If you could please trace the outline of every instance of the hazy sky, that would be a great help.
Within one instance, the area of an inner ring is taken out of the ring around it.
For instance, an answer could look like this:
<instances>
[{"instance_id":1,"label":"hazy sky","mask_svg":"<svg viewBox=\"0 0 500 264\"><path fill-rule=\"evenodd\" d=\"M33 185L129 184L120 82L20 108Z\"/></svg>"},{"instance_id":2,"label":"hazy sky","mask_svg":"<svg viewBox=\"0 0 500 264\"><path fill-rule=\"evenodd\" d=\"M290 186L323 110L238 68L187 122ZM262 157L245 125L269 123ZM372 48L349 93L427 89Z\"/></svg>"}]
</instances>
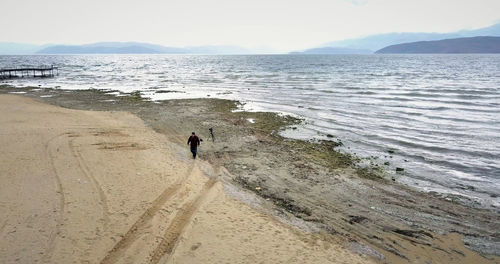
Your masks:
<instances>
[{"instance_id":1,"label":"hazy sky","mask_svg":"<svg viewBox=\"0 0 500 264\"><path fill-rule=\"evenodd\" d=\"M1 27L0 42L23 42L40 44L49 43L80 44L102 41L133 41L148 42L170 46L215 45L238 45L252 48L262 46L284 51L313 47L326 42L376 33L395 32L446 32L463 29L472 29L490 25L500 21L500 0L306 0L252 0L246 1L228 0L44 0L0 0L0 23Z\"/></svg>"}]
</instances>

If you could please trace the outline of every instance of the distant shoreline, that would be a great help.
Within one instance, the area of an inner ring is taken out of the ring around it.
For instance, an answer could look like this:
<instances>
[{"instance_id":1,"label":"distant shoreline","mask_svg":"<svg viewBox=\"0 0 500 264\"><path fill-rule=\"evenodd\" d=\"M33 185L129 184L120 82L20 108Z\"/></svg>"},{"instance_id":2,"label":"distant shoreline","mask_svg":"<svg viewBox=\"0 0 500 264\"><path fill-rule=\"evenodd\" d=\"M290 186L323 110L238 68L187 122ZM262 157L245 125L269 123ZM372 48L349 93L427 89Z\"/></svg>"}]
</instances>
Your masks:
<instances>
[{"instance_id":1,"label":"distant shoreline","mask_svg":"<svg viewBox=\"0 0 500 264\"><path fill-rule=\"evenodd\" d=\"M342 54L350 53L359 54L371 53L389 46L405 43L410 43L420 41L432 41L459 38L467 38L481 36L489 36L500 37L500 22L490 26L473 30L463 30L449 33L399 32L380 34L329 42L306 48L299 50L278 51L271 48L247 48L239 46L229 45L213 45L182 47L172 47L149 43L129 41L127 42L99 42L87 44L75 45L47 44L41 45L22 43L4 42L0 42L0 54L11 55L32 55L37 53L54 54L73 54L92 53L97 52L105 54L190 54L211 54L215 55L228 54L234 54L238 55L247 54L253 55L266 54L278 54L297 53Z\"/></svg>"}]
</instances>

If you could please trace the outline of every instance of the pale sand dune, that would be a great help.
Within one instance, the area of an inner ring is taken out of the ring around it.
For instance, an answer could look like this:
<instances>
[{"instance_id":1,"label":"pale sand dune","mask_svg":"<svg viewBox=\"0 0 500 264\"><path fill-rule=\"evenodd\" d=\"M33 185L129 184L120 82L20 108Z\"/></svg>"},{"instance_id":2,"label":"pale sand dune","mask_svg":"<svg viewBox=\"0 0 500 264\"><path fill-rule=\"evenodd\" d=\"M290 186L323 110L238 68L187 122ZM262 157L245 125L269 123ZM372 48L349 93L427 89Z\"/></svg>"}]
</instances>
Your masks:
<instances>
[{"instance_id":1,"label":"pale sand dune","mask_svg":"<svg viewBox=\"0 0 500 264\"><path fill-rule=\"evenodd\" d=\"M332 239L306 233L285 225L266 215L226 195L212 168L204 161L190 159L187 149L168 142L165 137L146 127L140 119L128 113L76 111L43 104L27 98L2 95L0 99L0 228L0 263L367 263L371 261L348 251Z\"/></svg>"}]
</instances>

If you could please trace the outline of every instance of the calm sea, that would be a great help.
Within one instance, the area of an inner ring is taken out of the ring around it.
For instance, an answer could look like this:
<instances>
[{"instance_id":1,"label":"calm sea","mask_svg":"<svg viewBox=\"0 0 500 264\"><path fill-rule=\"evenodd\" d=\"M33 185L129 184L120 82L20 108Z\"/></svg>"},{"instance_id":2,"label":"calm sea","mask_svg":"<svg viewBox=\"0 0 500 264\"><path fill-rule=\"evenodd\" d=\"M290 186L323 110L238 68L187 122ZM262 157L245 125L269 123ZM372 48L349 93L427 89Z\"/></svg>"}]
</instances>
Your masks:
<instances>
[{"instance_id":1,"label":"calm sea","mask_svg":"<svg viewBox=\"0 0 500 264\"><path fill-rule=\"evenodd\" d=\"M500 55L265 55L231 56L171 55L95 55L41 56L0 56L0 68L27 65L55 65L61 68L59 76L49 79L17 79L3 82L17 86L29 85L70 89L87 89L91 88L117 90L124 92L141 91L144 96L157 100L165 99L210 97L236 99L246 103L246 110L283 112L305 118L306 124L298 129L284 132L286 136L305 139L326 138L327 134L334 135L344 142L342 150L369 158L380 164L389 163L387 169L399 181L424 190L466 196L486 207L500 206ZM405 168L403 173L395 173L395 167Z\"/></svg>"}]
</instances>

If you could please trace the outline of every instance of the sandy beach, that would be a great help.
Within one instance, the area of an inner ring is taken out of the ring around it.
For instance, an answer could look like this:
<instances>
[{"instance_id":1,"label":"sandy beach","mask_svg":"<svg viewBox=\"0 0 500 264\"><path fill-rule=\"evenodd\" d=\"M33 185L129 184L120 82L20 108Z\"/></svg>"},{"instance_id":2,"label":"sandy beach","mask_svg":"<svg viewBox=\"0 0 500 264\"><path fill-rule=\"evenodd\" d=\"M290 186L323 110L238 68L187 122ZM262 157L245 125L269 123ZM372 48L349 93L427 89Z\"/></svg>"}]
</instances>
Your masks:
<instances>
[{"instance_id":1,"label":"sandy beach","mask_svg":"<svg viewBox=\"0 0 500 264\"><path fill-rule=\"evenodd\" d=\"M129 113L121 112L96 112L65 109L17 96L1 95L0 100L0 139L2 147L0 154L0 202L0 232L1 236L0 263L372 263L369 259L348 251L339 240L323 238L283 224L273 218L225 194L218 175L225 172L217 171L207 161L190 159L187 149L173 143L166 137L146 127L141 119Z\"/></svg>"},{"instance_id":2,"label":"sandy beach","mask_svg":"<svg viewBox=\"0 0 500 264\"><path fill-rule=\"evenodd\" d=\"M0 154L0 238L0 262L5 263L498 263L498 214L494 211L477 208L452 197L419 192L384 178L378 168L359 170L354 165L356 158L333 151L336 142L311 143L280 138L276 132L284 126L297 124L300 120L269 113L232 112L234 102L213 99L181 100L150 102L134 95L118 97L99 91L67 91L63 90L2 87L1 93L23 93L18 95L0 95L0 140L4 149ZM185 141L193 129L204 139L197 160L192 160ZM208 127L214 127L216 140L211 142Z\"/></svg>"}]
</instances>

